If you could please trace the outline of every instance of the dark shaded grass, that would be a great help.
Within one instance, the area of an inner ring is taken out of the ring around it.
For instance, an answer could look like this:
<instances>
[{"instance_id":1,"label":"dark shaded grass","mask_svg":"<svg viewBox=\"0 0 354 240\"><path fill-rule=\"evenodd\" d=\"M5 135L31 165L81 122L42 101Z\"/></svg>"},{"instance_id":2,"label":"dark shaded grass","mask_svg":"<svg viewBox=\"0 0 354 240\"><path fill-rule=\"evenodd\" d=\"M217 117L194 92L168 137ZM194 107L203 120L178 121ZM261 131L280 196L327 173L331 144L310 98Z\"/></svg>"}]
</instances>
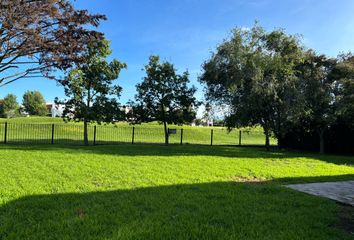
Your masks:
<instances>
[{"instance_id":1,"label":"dark shaded grass","mask_svg":"<svg viewBox=\"0 0 354 240\"><path fill-rule=\"evenodd\" d=\"M229 183L214 183L142 188L141 189L73 194L60 194L28 196L9 202L0 208L0 239L352 239L350 234L335 227L338 222L332 218L337 214L338 207L331 201L299 193L271 183L257 184L227 182Z\"/></svg>"}]
</instances>

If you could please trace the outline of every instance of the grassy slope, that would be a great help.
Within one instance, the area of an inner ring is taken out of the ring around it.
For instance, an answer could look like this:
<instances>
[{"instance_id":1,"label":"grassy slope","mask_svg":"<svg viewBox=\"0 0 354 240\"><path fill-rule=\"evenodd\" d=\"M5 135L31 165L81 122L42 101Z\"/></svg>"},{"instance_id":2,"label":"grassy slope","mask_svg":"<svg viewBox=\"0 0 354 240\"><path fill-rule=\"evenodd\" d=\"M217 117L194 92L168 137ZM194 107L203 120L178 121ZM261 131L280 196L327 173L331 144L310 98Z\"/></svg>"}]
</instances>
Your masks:
<instances>
[{"instance_id":1,"label":"grassy slope","mask_svg":"<svg viewBox=\"0 0 354 240\"><path fill-rule=\"evenodd\" d=\"M60 118L42 117L19 117L15 118L9 118L11 119L4 118L0 118L0 123L8 122L9 123L16 123L35 124L44 124L59 123L63 123L63 120Z\"/></svg>"},{"instance_id":2,"label":"grassy slope","mask_svg":"<svg viewBox=\"0 0 354 240\"><path fill-rule=\"evenodd\" d=\"M62 143L68 141L77 141L81 143L83 134L82 123L74 123L64 124L62 119L58 118L40 117L21 117L23 118L5 119L0 119L0 143L3 141L4 133L4 129L1 123L9 122L9 133L8 140L13 142L18 141L31 141L35 140L37 143L42 142L50 143L51 133L51 123L56 124L55 135L58 143ZM115 125L110 124L105 126L98 126L97 131L97 142L101 143L122 141L120 142L131 142L132 126L126 123L119 123ZM170 143L180 143L180 129L184 128L184 136L183 134L184 143L197 144L210 144L211 128L202 127L180 126L172 126L169 128L177 128L177 134L170 137ZM135 142L146 143L164 143L163 126L157 123L150 123L148 124L136 125L135 138ZM239 130L234 130L230 133L224 128L214 127L214 137L213 144L218 145L237 145L239 142ZM264 145L265 138L261 128L255 128L251 129L242 129L242 144L247 144ZM92 142L93 136L93 127L89 127L89 136ZM29 126L23 126L17 124L36 124ZM273 139L270 142L275 145L277 140Z\"/></svg>"},{"instance_id":3,"label":"grassy slope","mask_svg":"<svg viewBox=\"0 0 354 240\"><path fill-rule=\"evenodd\" d=\"M183 146L119 145L90 147L38 146L28 147L0 146L0 239L349 239L353 236L336 229L338 206L332 201L300 193L284 188L282 184L291 183L354 179L354 161L352 157L325 156L284 152L276 153L268 153L256 148L211 147L203 146ZM264 180L264 183L246 183L242 181Z\"/></svg>"}]
</instances>

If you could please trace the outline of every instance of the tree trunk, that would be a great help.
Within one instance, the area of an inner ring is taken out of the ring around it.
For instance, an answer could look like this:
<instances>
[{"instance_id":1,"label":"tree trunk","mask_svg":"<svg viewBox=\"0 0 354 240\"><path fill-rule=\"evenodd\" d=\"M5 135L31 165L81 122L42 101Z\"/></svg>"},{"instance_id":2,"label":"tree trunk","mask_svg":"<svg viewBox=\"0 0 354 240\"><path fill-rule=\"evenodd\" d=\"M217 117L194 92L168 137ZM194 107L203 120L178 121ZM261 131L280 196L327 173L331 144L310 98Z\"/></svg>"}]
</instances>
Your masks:
<instances>
[{"instance_id":1,"label":"tree trunk","mask_svg":"<svg viewBox=\"0 0 354 240\"><path fill-rule=\"evenodd\" d=\"M165 145L169 145L169 133L168 132L166 120L164 120L164 127L165 141Z\"/></svg>"},{"instance_id":2,"label":"tree trunk","mask_svg":"<svg viewBox=\"0 0 354 240\"><path fill-rule=\"evenodd\" d=\"M84 114L86 114L84 118L84 145L87 146L89 145L88 136L88 121L89 121L87 116L89 116L90 103L91 97L91 93L90 88L89 86L87 93L86 113Z\"/></svg>"},{"instance_id":3,"label":"tree trunk","mask_svg":"<svg viewBox=\"0 0 354 240\"><path fill-rule=\"evenodd\" d=\"M163 119L164 127L165 143L165 145L169 145L169 135L167 127L166 116L164 105L162 103L161 107Z\"/></svg>"},{"instance_id":4,"label":"tree trunk","mask_svg":"<svg viewBox=\"0 0 354 240\"><path fill-rule=\"evenodd\" d=\"M325 132L322 128L319 133L320 143L320 153L323 154L325 153L325 141L324 132Z\"/></svg>"},{"instance_id":5,"label":"tree trunk","mask_svg":"<svg viewBox=\"0 0 354 240\"><path fill-rule=\"evenodd\" d=\"M264 132L266 140L265 138L265 144L267 151L270 151L270 138L269 129L268 127L264 127Z\"/></svg>"},{"instance_id":6,"label":"tree trunk","mask_svg":"<svg viewBox=\"0 0 354 240\"><path fill-rule=\"evenodd\" d=\"M284 136L283 135L281 127L281 119L280 112L278 109L277 120L277 132L276 136L278 140L278 150L281 150L283 148L283 144L282 141Z\"/></svg>"},{"instance_id":7,"label":"tree trunk","mask_svg":"<svg viewBox=\"0 0 354 240\"><path fill-rule=\"evenodd\" d=\"M87 146L89 145L88 136L88 126L87 119L84 119L84 145Z\"/></svg>"}]
</instances>

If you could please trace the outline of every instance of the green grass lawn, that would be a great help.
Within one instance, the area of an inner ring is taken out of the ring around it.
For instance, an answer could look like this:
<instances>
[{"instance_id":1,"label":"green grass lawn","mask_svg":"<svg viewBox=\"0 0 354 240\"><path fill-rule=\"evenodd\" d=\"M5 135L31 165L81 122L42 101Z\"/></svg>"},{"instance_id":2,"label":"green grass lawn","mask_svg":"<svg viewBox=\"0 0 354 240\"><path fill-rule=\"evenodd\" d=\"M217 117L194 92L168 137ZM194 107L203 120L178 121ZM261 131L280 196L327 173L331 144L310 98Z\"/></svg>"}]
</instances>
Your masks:
<instances>
[{"instance_id":1,"label":"green grass lawn","mask_svg":"<svg viewBox=\"0 0 354 240\"><path fill-rule=\"evenodd\" d=\"M255 239L353 239L353 235L343 230L341 214L343 207L330 200L312 196L285 188L282 184L354 179L354 157L308 154L293 152L266 152L260 148L247 148L215 146L192 146L128 145L86 147L74 146L0 146L0 239ZM345 210L350 217L354 216L351 210Z\"/></svg>"},{"instance_id":2,"label":"green grass lawn","mask_svg":"<svg viewBox=\"0 0 354 240\"><path fill-rule=\"evenodd\" d=\"M56 124L54 133L55 143L59 143L82 144L83 140L83 127L82 123L64 123L62 119L58 118L40 117L21 117L23 118L5 119L0 119L0 142L4 142L4 123L8 121L8 128L7 139L9 143L51 143L52 124ZM207 145L211 144L211 132L213 129L213 145L239 145L239 132L242 131L242 138L241 143L244 145L263 145L265 142L265 137L261 128L241 129L236 129L230 132L226 128L216 127L211 128L207 127L177 126L172 125L168 127L177 129L177 134L170 136L170 143L180 144L181 130L183 127L183 143L188 144L203 144ZM127 123L116 123L118 124L98 125L97 130L96 143L102 144L122 142L129 143L132 141L132 126ZM163 125L156 123L135 125L135 143L164 143L164 136ZM89 137L91 144L93 141L94 125L89 126ZM271 138L271 144L276 145L276 140Z\"/></svg>"}]
</instances>

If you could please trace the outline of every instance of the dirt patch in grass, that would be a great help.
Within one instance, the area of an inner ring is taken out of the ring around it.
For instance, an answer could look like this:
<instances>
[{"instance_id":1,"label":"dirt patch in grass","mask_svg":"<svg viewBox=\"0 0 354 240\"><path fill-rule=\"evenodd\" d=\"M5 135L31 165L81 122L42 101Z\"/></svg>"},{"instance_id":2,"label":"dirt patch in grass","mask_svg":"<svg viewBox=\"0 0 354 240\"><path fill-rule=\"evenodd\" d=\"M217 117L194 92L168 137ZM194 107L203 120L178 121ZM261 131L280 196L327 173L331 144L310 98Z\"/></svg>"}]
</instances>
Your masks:
<instances>
[{"instance_id":1,"label":"dirt patch in grass","mask_svg":"<svg viewBox=\"0 0 354 240\"><path fill-rule=\"evenodd\" d=\"M342 204L339 204L339 211L338 209L339 220L335 227L336 227L354 236L354 207Z\"/></svg>"},{"instance_id":2,"label":"dirt patch in grass","mask_svg":"<svg viewBox=\"0 0 354 240\"><path fill-rule=\"evenodd\" d=\"M267 180L264 178L253 176L234 176L231 178L233 182L242 183L249 183L258 184L265 183Z\"/></svg>"}]
</instances>

